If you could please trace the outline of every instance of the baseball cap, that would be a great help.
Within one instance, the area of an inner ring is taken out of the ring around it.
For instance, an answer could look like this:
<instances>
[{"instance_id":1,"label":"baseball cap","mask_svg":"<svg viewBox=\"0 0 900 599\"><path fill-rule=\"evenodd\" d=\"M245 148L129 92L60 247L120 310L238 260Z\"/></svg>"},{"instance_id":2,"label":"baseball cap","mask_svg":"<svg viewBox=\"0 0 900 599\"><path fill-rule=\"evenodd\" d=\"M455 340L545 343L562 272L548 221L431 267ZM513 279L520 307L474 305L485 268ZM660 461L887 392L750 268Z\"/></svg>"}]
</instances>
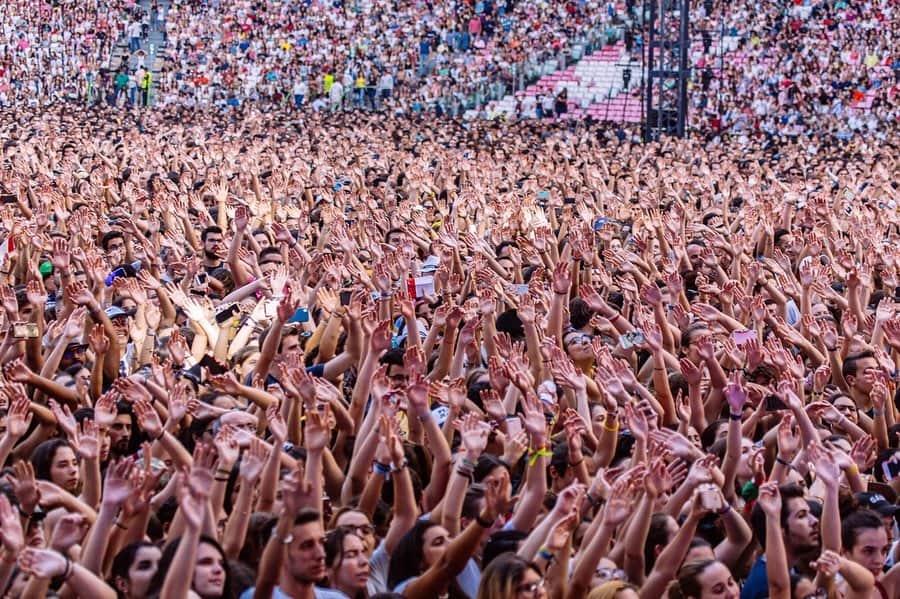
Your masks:
<instances>
[{"instance_id":1,"label":"baseball cap","mask_svg":"<svg viewBox=\"0 0 900 599\"><path fill-rule=\"evenodd\" d=\"M438 269L440 262L440 257L431 255L425 259L421 268L422 273L434 272Z\"/></svg>"},{"instance_id":2,"label":"baseball cap","mask_svg":"<svg viewBox=\"0 0 900 599\"><path fill-rule=\"evenodd\" d=\"M892 517L900 510L900 506L890 503L883 495L876 493L859 493L854 496L862 507L866 507L877 512L881 515L887 517Z\"/></svg>"},{"instance_id":3,"label":"baseball cap","mask_svg":"<svg viewBox=\"0 0 900 599\"><path fill-rule=\"evenodd\" d=\"M108 318L112 319L121 316L130 316L133 314L131 311L127 311L118 306L108 306L104 311Z\"/></svg>"}]
</instances>

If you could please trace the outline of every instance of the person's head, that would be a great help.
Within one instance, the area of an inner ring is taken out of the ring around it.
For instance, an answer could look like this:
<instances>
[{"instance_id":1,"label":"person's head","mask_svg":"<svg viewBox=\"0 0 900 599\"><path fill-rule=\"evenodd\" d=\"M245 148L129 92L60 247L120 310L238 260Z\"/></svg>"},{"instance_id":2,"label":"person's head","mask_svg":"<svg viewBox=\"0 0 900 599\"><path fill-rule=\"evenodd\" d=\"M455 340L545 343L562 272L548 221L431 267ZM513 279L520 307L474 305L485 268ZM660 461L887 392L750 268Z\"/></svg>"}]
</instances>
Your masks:
<instances>
[{"instance_id":1,"label":"person's head","mask_svg":"<svg viewBox=\"0 0 900 599\"><path fill-rule=\"evenodd\" d=\"M202 535L200 538L192 571L191 590L203 599L234 599L235 595L232 586L230 570L223 549L215 539ZM157 569L150 584L150 594L158 596L162 589L167 574L171 567L179 546L184 538L180 537L171 541L165 548L159 561Z\"/></svg>"},{"instance_id":2,"label":"person's head","mask_svg":"<svg viewBox=\"0 0 900 599\"><path fill-rule=\"evenodd\" d=\"M868 394L871 390L878 367L877 361L872 350L862 350L864 351L854 352L847 355L842 365L842 374L844 378L850 386L852 390L864 394Z\"/></svg>"},{"instance_id":3,"label":"person's head","mask_svg":"<svg viewBox=\"0 0 900 599\"><path fill-rule=\"evenodd\" d=\"M154 544L142 541L138 541L130 544L119 551L113 560L110 575L109 583L115 590L119 599L144 599L147 595L151 581L157 570L163 552Z\"/></svg>"},{"instance_id":4,"label":"person's head","mask_svg":"<svg viewBox=\"0 0 900 599\"><path fill-rule=\"evenodd\" d=\"M669 599L738 599L740 590L729 570L724 564L715 560L691 561L683 565L678 574L677 580L670 584L668 593Z\"/></svg>"},{"instance_id":5,"label":"person's head","mask_svg":"<svg viewBox=\"0 0 900 599\"><path fill-rule=\"evenodd\" d=\"M386 374L393 384L400 385L405 385L408 377L408 373L405 367L404 360L404 351L399 348L391 348L379 360L380 364L387 365Z\"/></svg>"},{"instance_id":6,"label":"person's head","mask_svg":"<svg viewBox=\"0 0 900 599\"><path fill-rule=\"evenodd\" d=\"M279 248L275 247L265 247L260 252L258 260L260 270L265 276L275 272L278 268L280 266L284 264L284 260Z\"/></svg>"},{"instance_id":7,"label":"person's head","mask_svg":"<svg viewBox=\"0 0 900 599\"><path fill-rule=\"evenodd\" d=\"M864 567L877 577L881 575L891 547L884 521L881 515L868 509L860 509L852 512L842 519L841 527L842 545L842 552L844 556Z\"/></svg>"},{"instance_id":8,"label":"person's head","mask_svg":"<svg viewBox=\"0 0 900 599\"><path fill-rule=\"evenodd\" d=\"M426 520L420 520L401 538L395 550L391 555L388 579L388 588L392 589L407 579L418 576L441 559L446 551L450 538L449 532L442 526L435 522Z\"/></svg>"},{"instance_id":9,"label":"person's head","mask_svg":"<svg viewBox=\"0 0 900 599\"><path fill-rule=\"evenodd\" d=\"M506 553L515 553L519 550L520 544L529 536L525 532L514 530L501 530L490 535L488 541L485 545L482 552L482 567L485 568L496 558Z\"/></svg>"},{"instance_id":10,"label":"person's head","mask_svg":"<svg viewBox=\"0 0 900 599\"><path fill-rule=\"evenodd\" d=\"M339 527L327 533L325 544L326 562L330 587L341 591L352 598L365 589L369 579L369 562L365 550L364 540L355 533L355 529Z\"/></svg>"},{"instance_id":11,"label":"person's head","mask_svg":"<svg viewBox=\"0 0 900 599\"><path fill-rule=\"evenodd\" d=\"M58 438L45 441L39 445L33 450L30 460L34 468L36 479L48 481L71 493L75 493L80 482L78 458L75 451L68 441Z\"/></svg>"},{"instance_id":12,"label":"person's head","mask_svg":"<svg viewBox=\"0 0 900 599\"><path fill-rule=\"evenodd\" d=\"M302 509L295 518L291 534L293 538L289 546L287 558L285 562L286 573L297 585L310 586L326 576L325 547L325 536L320 513L314 510Z\"/></svg>"},{"instance_id":13,"label":"person's head","mask_svg":"<svg viewBox=\"0 0 900 599\"><path fill-rule=\"evenodd\" d=\"M201 233L201 238L204 254L207 259L215 261L219 259L219 252L222 248L223 244L223 232L220 227L213 225L205 228Z\"/></svg>"},{"instance_id":14,"label":"person's head","mask_svg":"<svg viewBox=\"0 0 900 599\"><path fill-rule=\"evenodd\" d=\"M121 264L125 258L125 238L121 231L114 230L107 233L101 238L101 246L105 253L107 259L110 264Z\"/></svg>"},{"instance_id":15,"label":"person's head","mask_svg":"<svg viewBox=\"0 0 900 599\"><path fill-rule=\"evenodd\" d=\"M837 393L829 398L829 400L840 413L853 423L857 425L859 417L858 408L854 400L848 395L844 393Z\"/></svg>"},{"instance_id":16,"label":"person's head","mask_svg":"<svg viewBox=\"0 0 900 599\"><path fill-rule=\"evenodd\" d=\"M791 483L779 486L782 502L780 521L786 548L791 554L796 555L819 547L819 525L818 518L813 514L805 497L803 488L796 484ZM751 525L758 541L761 546L765 546L765 514L757 503L751 514Z\"/></svg>"},{"instance_id":17,"label":"person's head","mask_svg":"<svg viewBox=\"0 0 900 599\"><path fill-rule=\"evenodd\" d=\"M651 516L650 526L645 543L645 567L647 574L652 569L657 558L663 549L669 545L679 529L678 524L673 517L662 513L656 513Z\"/></svg>"},{"instance_id":18,"label":"person's head","mask_svg":"<svg viewBox=\"0 0 900 599\"><path fill-rule=\"evenodd\" d=\"M592 360L594 356L592 346L594 335L573 329L564 333L563 343L564 348L572 359L576 362L588 360Z\"/></svg>"},{"instance_id":19,"label":"person's head","mask_svg":"<svg viewBox=\"0 0 900 599\"><path fill-rule=\"evenodd\" d=\"M591 592L587 595L587 599L639 599L638 589L635 585L619 580L614 580L602 584L592 589Z\"/></svg>"},{"instance_id":20,"label":"person's head","mask_svg":"<svg viewBox=\"0 0 900 599\"><path fill-rule=\"evenodd\" d=\"M513 553L508 553L499 556L486 567L482 574L478 589L477 599L533 599L546 597L543 578L539 569L532 563Z\"/></svg>"},{"instance_id":21,"label":"person's head","mask_svg":"<svg viewBox=\"0 0 900 599\"><path fill-rule=\"evenodd\" d=\"M697 348L698 341L704 337L710 335L711 331L703 324L693 324L685 329L682 333L681 338L681 348L688 360L696 364L700 363L701 359L698 353Z\"/></svg>"},{"instance_id":22,"label":"person's head","mask_svg":"<svg viewBox=\"0 0 900 599\"><path fill-rule=\"evenodd\" d=\"M684 563L701 560L715 560L715 555L713 547L711 543L705 539L700 537L694 537L690 543L689 548L684 560Z\"/></svg>"},{"instance_id":23,"label":"person's head","mask_svg":"<svg viewBox=\"0 0 900 599\"><path fill-rule=\"evenodd\" d=\"M133 428L133 418L130 406L124 402L117 402L117 416L107 432L110 439L110 447L113 454L118 455L123 455L128 453L130 445Z\"/></svg>"},{"instance_id":24,"label":"person's head","mask_svg":"<svg viewBox=\"0 0 900 599\"><path fill-rule=\"evenodd\" d=\"M362 539L366 549L366 554L370 556L374 550L376 544L375 529L367 515L357 509L351 508L341 508L332 519L332 528L345 528L355 532L356 535Z\"/></svg>"}]
</instances>

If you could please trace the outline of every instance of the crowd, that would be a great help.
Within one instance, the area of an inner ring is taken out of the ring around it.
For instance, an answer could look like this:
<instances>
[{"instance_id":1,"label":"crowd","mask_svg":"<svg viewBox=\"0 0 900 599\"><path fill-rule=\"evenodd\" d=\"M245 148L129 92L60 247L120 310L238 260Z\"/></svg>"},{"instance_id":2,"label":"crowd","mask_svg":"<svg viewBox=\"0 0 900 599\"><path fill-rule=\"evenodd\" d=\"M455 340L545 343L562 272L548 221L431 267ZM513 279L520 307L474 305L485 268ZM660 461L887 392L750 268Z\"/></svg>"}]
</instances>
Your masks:
<instances>
[{"instance_id":1,"label":"crowd","mask_svg":"<svg viewBox=\"0 0 900 599\"><path fill-rule=\"evenodd\" d=\"M236 118L166 109L132 114L105 107L79 112L18 107L0 112L0 304L3 312L0 399L0 594L12 598L350 597L615 599L897 597L900 593L897 501L900 484L898 241L896 142L826 143L815 155L798 143L772 147L679 140L643 145L583 123L460 123L382 115L270 113L242 106Z\"/></svg>"}]
</instances>

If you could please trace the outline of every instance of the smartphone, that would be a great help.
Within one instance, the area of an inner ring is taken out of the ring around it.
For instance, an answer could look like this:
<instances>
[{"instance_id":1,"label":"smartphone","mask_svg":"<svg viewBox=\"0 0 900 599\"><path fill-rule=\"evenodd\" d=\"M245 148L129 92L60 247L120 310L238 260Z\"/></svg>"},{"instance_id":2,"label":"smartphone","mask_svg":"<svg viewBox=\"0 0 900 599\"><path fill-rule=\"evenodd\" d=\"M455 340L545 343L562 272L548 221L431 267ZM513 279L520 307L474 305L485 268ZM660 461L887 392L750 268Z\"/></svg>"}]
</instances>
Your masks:
<instances>
[{"instance_id":1,"label":"smartphone","mask_svg":"<svg viewBox=\"0 0 900 599\"><path fill-rule=\"evenodd\" d=\"M519 416L507 416L505 421L507 429L507 438L511 438L513 437L523 430L523 427L521 419Z\"/></svg>"},{"instance_id":2,"label":"smartphone","mask_svg":"<svg viewBox=\"0 0 900 599\"><path fill-rule=\"evenodd\" d=\"M274 318L277 313L277 309L280 302L276 299L273 299L266 302L264 306L264 317L268 319Z\"/></svg>"},{"instance_id":3,"label":"smartphone","mask_svg":"<svg viewBox=\"0 0 900 599\"><path fill-rule=\"evenodd\" d=\"M732 338L734 342L737 346L743 346L748 342L757 338L757 334L756 331L750 330L746 330L742 331L734 331L732 334Z\"/></svg>"},{"instance_id":4,"label":"smartphone","mask_svg":"<svg viewBox=\"0 0 900 599\"><path fill-rule=\"evenodd\" d=\"M548 200L550 196L550 192L547 190L542 190L537 193L537 198L540 200Z\"/></svg>"},{"instance_id":5,"label":"smartphone","mask_svg":"<svg viewBox=\"0 0 900 599\"><path fill-rule=\"evenodd\" d=\"M885 482L889 482L896 478L900 475L900 463L891 461L885 461L882 466L885 479Z\"/></svg>"},{"instance_id":6,"label":"smartphone","mask_svg":"<svg viewBox=\"0 0 900 599\"><path fill-rule=\"evenodd\" d=\"M108 287L112 286L114 280L119 277L123 277L127 276L126 270L121 267L112 271L108 276L105 281L105 285Z\"/></svg>"},{"instance_id":7,"label":"smartphone","mask_svg":"<svg viewBox=\"0 0 900 599\"><path fill-rule=\"evenodd\" d=\"M300 307L288 321L290 323L300 323L309 321L309 313L308 308L304 307Z\"/></svg>"},{"instance_id":8,"label":"smartphone","mask_svg":"<svg viewBox=\"0 0 900 599\"><path fill-rule=\"evenodd\" d=\"M529 286L526 284L515 284L510 286L510 290L514 295L518 296L522 296L528 294L529 290Z\"/></svg>"},{"instance_id":9,"label":"smartphone","mask_svg":"<svg viewBox=\"0 0 900 599\"><path fill-rule=\"evenodd\" d=\"M208 281L208 275L204 272L199 272L195 277L195 283L199 286L205 286Z\"/></svg>"},{"instance_id":10,"label":"smartphone","mask_svg":"<svg viewBox=\"0 0 900 599\"><path fill-rule=\"evenodd\" d=\"M644 344L644 336L642 331L638 329L635 329L620 336L619 340L619 344L622 349L629 349L636 345Z\"/></svg>"},{"instance_id":11,"label":"smartphone","mask_svg":"<svg viewBox=\"0 0 900 599\"><path fill-rule=\"evenodd\" d=\"M598 217L594 222L592 226L593 230L597 231L601 230L603 226L612 222L614 222L610 219L605 217Z\"/></svg>"},{"instance_id":12,"label":"smartphone","mask_svg":"<svg viewBox=\"0 0 900 599\"><path fill-rule=\"evenodd\" d=\"M787 405L775 394L771 394L765 397L765 406L767 411L779 411L788 409Z\"/></svg>"},{"instance_id":13,"label":"smartphone","mask_svg":"<svg viewBox=\"0 0 900 599\"><path fill-rule=\"evenodd\" d=\"M350 304L352 293L352 291L348 289L340 290L340 306L347 306Z\"/></svg>"},{"instance_id":14,"label":"smartphone","mask_svg":"<svg viewBox=\"0 0 900 599\"><path fill-rule=\"evenodd\" d=\"M17 194L4 193L0 195L0 203L8 204L9 203L15 203L17 200Z\"/></svg>"},{"instance_id":15,"label":"smartphone","mask_svg":"<svg viewBox=\"0 0 900 599\"><path fill-rule=\"evenodd\" d=\"M218 311L215 316L216 322L221 325L230 320L239 310L239 305L236 303L232 303Z\"/></svg>"},{"instance_id":16,"label":"smartphone","mask_svg":"<svg viewBox=\"0 0 900 599\"><path fill-rule=\"evenodd\" d=\"M576 202L576 198L572 197L565 197L563 203L566 205L574 205Z\"/></svg>"},{"instance_id":17,"label":"smartphone","mask_svg":"<svg viewBox=\"0 0 900 599\"><path fill-rule=\"evenodd\" d=\"M33 323L15 323L13 326L13 337L17 339L33 339L38 338L39 332L37 324Z\"/></svg>"},{"instance_id":18,"label":"smartphone","mask_svg":"<svg viewBox=\"0 0 900 599\"><path fill-rule=\"evenodd\" d=\"M716 486L711 484L704 484L699 487L701 505L707 510L717 512L722 509L722 498L721 494Z\"/></svg>"}]
</instances>

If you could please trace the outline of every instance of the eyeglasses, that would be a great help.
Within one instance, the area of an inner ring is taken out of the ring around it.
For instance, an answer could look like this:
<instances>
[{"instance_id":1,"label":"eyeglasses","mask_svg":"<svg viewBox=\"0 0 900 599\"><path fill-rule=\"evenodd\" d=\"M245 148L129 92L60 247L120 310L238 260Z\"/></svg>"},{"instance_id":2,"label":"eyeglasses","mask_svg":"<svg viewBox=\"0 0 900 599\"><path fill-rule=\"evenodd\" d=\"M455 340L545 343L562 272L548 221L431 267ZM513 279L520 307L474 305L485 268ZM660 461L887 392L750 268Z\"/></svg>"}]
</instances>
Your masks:
<instances>
[{"instance_id":1,"label":"eyeglasses","mask_svg":"<svg viewBox=\"0 0 900 599\"><path fill-rule=\"evenodd\" d=\"M516 594L526 594L532 597L538 596L536 595L545 588L545 582L542 578L542 580L532 583L519 585L516 589Z\"/></svg>"},{"instance_id":2,"label":"eyeglasses","mask_svg":"<svg viewBox=\"0 0 900 599\"><path fill-rule=\"evenodd\" d=\"M816 589L815 593L804 596L802 599L827 599L828 593L826 589L820 587Z\"/></svg>"},{"instance_id":3,"label":"eyeglasses","mask_svg":"<svg viewBox=\"0 0 900 599\"><path fill-rule=\"evenodd\" d=\"M627 581L628 579L626 572L622 569L608 568L597 568L595 571L595 576L605 581L611 581L616 580L623 581Z\"/></svg>"},{"instance_id":4,"label":"eyeglasses","mask_svg":"<svg viewBox=\"0 0 900 599\"><path fill-rule=\"evenodd\" d=\"M591 344L594 338L594 335L588 334L582 334L570 337L566 344L567 348L568 347L577 343L582 344Z\"/></svg>"}]
</instances>

